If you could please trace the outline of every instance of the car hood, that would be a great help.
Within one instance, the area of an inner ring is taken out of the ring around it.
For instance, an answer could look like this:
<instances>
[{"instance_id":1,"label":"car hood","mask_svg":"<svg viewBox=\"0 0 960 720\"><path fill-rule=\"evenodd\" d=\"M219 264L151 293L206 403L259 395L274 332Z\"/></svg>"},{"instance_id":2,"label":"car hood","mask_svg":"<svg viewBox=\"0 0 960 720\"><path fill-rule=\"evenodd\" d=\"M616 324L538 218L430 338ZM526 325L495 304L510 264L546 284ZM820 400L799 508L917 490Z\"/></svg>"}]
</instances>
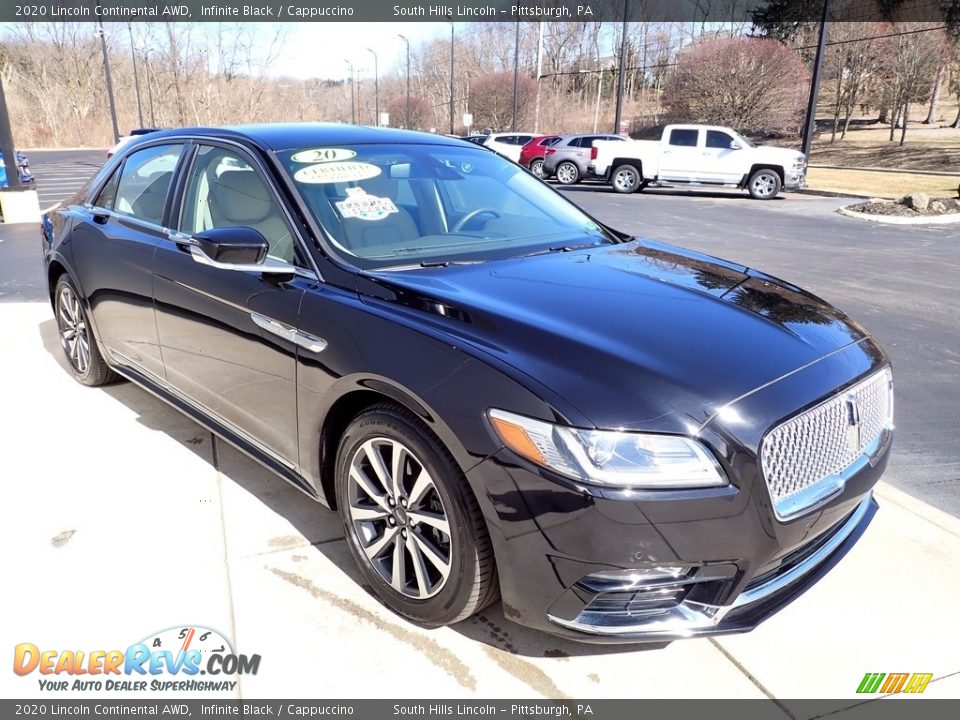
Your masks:
<instances>
[{"instance_id":1,"label":"car hood","mask_svg":"<svg viewBox=\"0 0 960 720\"><path fill-rule=\"evenodd\" d=\"M806 158L802 152L793 149L774 146L759 145L751 148L752 153L763 158L768 162L778 162L789 167L797 160Z\"/></svg>"},{"instance_id":2,"label":"car hood","mask_svg":"<svg viewBox=\"0 0 960 720\"><path fill-rule=\"evenodd\" d=\"M648 240L554 253L480 264L376 273L366 278L375 296L433 316L429 320L460 339L498 357L552 391L598 427L647 428L668 427L681 432L708 420L721 406L863 338L867 333L835 308L796 287L746 267Z\"/></svg>"}]
</instances>

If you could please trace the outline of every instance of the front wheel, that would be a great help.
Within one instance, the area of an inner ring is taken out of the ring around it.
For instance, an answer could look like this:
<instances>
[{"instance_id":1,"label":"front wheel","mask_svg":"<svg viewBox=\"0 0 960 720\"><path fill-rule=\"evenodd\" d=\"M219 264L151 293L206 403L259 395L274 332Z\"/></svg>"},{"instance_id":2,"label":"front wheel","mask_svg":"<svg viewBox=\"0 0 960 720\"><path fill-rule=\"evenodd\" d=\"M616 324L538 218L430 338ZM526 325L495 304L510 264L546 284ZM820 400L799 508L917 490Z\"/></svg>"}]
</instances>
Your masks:
<instances>
[{"instance_id":1,"label":"front wheel","mask_svg":"<svg viewBox=\"0 0 960 720\"><path fill-rule=\"evenodd\" d=\"M782 182L779 175L776 171L769 169L760 169L753 173L748 182L748 189L750 194L754 199L767 200L774 198L780 191L782 186Z\"/></svg>"},{"instance_id":2,"label":"front wheel","mask_svg":"<svg viewBox=\"0 0 960 720\"><path fill-rule=\"evenodd\" d=\"M349 548L364 577L385 605L408 619L430 628L462 621L497 598L498 592L492 547L479 505L464 477L447 450L417 417L399 406L384 403L361 413L348 427L339 444L336 467L336 485L338 508Z\"/></svg>"},{"instance_id":3,"label":"front wheel","mask_svg":"<svg viewBox=\"0 0 960 720\"><path fill-rule=\"evenodd\" d=\"M67 275L61 275L54 289L54 308L60 341L73 378L86 385L97 387L120 379L109 367L104 359L92 330L85 310L75 287Z\"/></svg>"},{"instance_id":4,"label":"front wheel","mask_svg":"<svg viewBox=\"0 0 960 720\"><path fill-rule=\"evenodd\" d=\"M558 182L564 185L570 185L578 183L580 179L580 171L576 164L568 161L564 161L559 164L554 172Z\"/></svg>"}]
</instances>

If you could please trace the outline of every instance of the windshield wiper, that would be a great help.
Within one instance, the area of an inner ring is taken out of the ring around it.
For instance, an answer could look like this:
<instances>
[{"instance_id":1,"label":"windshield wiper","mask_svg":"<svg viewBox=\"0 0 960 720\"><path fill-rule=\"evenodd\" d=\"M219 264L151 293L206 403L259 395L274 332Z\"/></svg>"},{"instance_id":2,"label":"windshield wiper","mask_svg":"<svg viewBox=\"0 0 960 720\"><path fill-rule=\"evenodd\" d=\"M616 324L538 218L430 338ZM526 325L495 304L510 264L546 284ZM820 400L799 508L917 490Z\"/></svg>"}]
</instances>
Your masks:
<instances>
[{"instance_id":1,"label":"windshield wiper","mask_svg":"<svg viewBox=\"0 0 960 720\"><path fill-rule=\"evenodd\" d=\"M604 243L582 243L580 244L566 244L554 246L551 246L544 250L541 250L518 256L516 257L527 257L560 252L568 252L581 249L593 247L598 247Z\"/></svg>"},{"instance_id":2,"label":"windshield wiper","mask_svg":"<svg viewBox=\"0 0 960 720\"><path fill-rule=\"evenodd\" d=\"M445 267L453 265L466 265L479 264L485 261L481 260L440 260L436 261L426 261L420 262L419 266L422 268L432 268Z\"/></svg>"}]
</instances>

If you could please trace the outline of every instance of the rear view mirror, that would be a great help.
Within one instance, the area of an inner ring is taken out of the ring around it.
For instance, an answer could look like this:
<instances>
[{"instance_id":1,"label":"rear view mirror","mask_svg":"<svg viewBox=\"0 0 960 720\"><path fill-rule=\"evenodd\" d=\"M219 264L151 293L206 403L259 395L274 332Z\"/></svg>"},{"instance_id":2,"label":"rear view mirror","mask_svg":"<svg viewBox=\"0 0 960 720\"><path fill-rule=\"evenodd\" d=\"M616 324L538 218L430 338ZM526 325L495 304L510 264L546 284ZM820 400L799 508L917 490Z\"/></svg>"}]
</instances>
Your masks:
<instances>
[{"instance_id":1,"label":"rear view mirror","mask_svg":"<svg viewBox=\"0 0 960 720\"><path fill-rule=\"evenodd\" d=\"M262 263L266 256L268 248L268 243L263 234L254 228L246 227L223 227L203 231L193 236L201 252L214 262L222 264L241 264L245 265Z\"/></svg>"},{"instance_id":2,"label":"rear view mirror","mask_svg":"<svg viewBox=\"0 0 960 720\"><path fill-rule=\"evenodd\" d=\"M738 141L734 140L731 140L729 147L729 149L733 150L737 150L741 149L741 145Z\"/></svg>"}]
</instances>

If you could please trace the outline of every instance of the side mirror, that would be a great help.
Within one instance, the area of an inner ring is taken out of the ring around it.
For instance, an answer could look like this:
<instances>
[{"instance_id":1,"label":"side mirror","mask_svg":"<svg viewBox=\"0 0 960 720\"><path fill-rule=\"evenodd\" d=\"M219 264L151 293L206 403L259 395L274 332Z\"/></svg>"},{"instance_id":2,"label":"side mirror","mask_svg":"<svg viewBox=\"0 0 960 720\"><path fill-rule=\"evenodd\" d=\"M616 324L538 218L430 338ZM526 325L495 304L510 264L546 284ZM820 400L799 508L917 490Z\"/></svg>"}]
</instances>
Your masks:
<instances>
[{"instance_id":1,"label":"side mirror","mask_svg":"<svg viewBox=\"0 0 960 720\"><path fill-rule=\"evenodd\" d=\"M738 141L734 140L732 140L729 145L729 149L733 150L737 150L741 149L741 145Z\"/></svg>"},{"instance_id":2,"label":"side mirror","mask_svg":"<svg viewBox=\"0 0 960 720\"><path fill-rule=\"evenodd\" d=\"M225 270L252 272L267 274L292 275L297 273L297 269L289 263L267 258L268 242L260 231L249 227L224 227L202 231L192 236L174 237L176 241L188 246L192 259L198 263Z\"/></svg>"},{"instance_id":3,"label":"side mirror","mask_svg":"<svg viewBox=\"0 0 960 720\"><path fill-rule=\"evenodd\" d=\"M251 227L223 227L203 231L194 235L194 239L201 252L214 262L222 264L259 264L266 258L268 243L262 233Z\"/></svg>"}]
</instances>

